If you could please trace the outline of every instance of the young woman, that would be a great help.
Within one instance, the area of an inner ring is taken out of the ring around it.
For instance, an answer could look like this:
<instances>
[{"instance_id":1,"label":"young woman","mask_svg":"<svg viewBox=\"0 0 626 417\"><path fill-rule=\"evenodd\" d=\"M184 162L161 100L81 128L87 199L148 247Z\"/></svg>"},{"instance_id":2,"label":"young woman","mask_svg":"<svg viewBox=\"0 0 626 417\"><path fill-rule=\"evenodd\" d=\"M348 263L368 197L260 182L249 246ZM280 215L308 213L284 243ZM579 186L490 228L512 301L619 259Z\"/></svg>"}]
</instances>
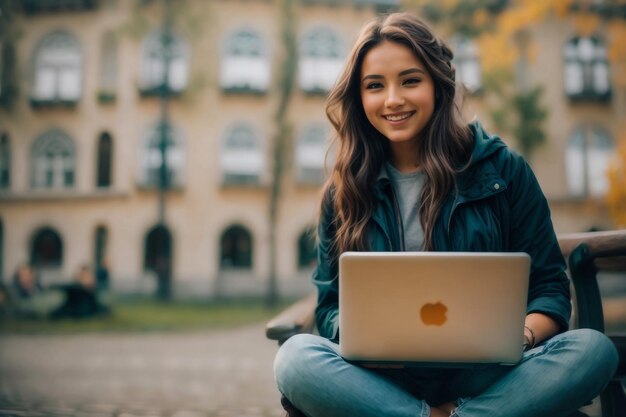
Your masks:
<instances>
[{"instance_id":1,"label":"young woman","mask_svg":"<svg viewBox=\"0 0 626 417\"><path fill-rule=\"evenodd\" d=\"M599 393L609 380L617 367L617 354L608 337L588 329L567 331L571 307L565 266L551 222L548 205L529 166L497 137L488 135L478 122L463 125L455 101L456 84L451 49L423 22L410 14L393 14L365 26L349 56L347 64L328 101L327 114L336 131L337 155L333 173L325 187L318 230L318 264L313 277L319 292L316 316L320 336L298 335L288 340L280 349L275 360L275 374L279 390L302 413L310 417L405 417L568 416ZM338 256L345 251L448 251L527 252L532 258L526 322L520 333L525 341L523 360L515 367L484 366L465 370L411 368L401 369L369 369L345 362L338 352Z\"/></svg>"}]
</instances>

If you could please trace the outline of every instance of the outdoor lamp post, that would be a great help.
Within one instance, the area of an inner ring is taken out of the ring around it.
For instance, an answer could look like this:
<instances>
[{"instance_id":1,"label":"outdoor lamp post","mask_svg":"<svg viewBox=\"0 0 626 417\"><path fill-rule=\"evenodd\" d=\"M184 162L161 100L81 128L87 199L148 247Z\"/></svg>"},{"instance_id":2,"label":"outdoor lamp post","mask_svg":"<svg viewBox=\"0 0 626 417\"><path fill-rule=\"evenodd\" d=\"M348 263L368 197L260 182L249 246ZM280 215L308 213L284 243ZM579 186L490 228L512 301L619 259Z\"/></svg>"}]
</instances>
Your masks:
<instances>
[{"instance_id":1,"label":"outdoor lamp post","mask_svg":"<svg viewBox=\"0 0 626 417\"><path fill-rule=\"evenodd\" d=\"M171 31L170 4L169 0L163 0L164 17L161 41L162 43L163 77L159 89L161 104L161 118L158 131L159 135L160 165L158 179L158 232L157 237L158 241L154 267L157 277L157 298L168 301L171 297L171 264L169 245L169 234L166 227L166 194L170 184L167 162L167 149L170 142L170 134L169 117L168 113L170 88L169 83L169 67L171 59L171 46L172 40Z\"/></svg>"}]
</instances>

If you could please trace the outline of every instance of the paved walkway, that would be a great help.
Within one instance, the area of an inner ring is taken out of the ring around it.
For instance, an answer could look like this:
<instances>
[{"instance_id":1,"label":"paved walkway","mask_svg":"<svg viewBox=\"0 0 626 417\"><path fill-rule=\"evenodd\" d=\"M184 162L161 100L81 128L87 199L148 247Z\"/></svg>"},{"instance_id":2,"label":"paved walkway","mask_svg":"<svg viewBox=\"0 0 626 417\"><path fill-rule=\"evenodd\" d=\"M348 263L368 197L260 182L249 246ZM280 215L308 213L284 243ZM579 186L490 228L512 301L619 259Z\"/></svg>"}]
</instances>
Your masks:
<instances>
[{"instance_id":1,"label":"paved walkway","mask_svg":"<svg viewBox=\"0 0 626 417\"><path fill-rule=\"evenodd\" d=\"M105 417L276 417L284 415L279 403L279 394L274 385L272 370L272 362L277 348L274 343L265 339L261 325L231 330L183 333L58 335L0 335L0 416ZM600 415L597 403L585 410L592 416Z\"/></svg>"},{"instance_id":2,"label":"paved walkway","mask_svg":"<svg viewBox=\"0 0 626 417\"><path fill-rule=\"evenodd\" d=\"M273 384L272 361L277 348L275 344L265 339L262 327L255 326L232 330L185 333L126 334L54 335L0 335L0 415L30 416L125 417L139 416L208 417L277 417L282 415L278 392Z\"/></svg>"}]
</instances>

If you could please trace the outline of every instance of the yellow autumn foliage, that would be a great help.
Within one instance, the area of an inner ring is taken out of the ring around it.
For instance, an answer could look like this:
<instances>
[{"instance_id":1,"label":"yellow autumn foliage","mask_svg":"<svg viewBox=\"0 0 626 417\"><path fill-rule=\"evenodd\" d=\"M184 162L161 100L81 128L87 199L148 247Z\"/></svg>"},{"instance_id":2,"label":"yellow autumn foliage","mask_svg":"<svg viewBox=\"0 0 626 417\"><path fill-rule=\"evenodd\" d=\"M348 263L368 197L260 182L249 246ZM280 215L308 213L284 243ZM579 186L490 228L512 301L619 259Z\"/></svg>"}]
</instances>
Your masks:
<instances>
[{"instance_id":1,"label":"yellow autumn foliage","mask_svg":"<svg viewBox=\"0 0 626 417\"><path fill-rule=\"evenodd\" d=\"M496 36L491 33L485 33L476 40L480 53L481 66L485 72L489 72L512 68L517 59L518 54L516 49L512 47L510 38L502 36Z\"/></svg>"},{"instance_id":2,"label":"yellow autumn foliage","mask_svg":"<svg viewBox=\"0 0 626 417\"><path fill-rule=\"evenodd\" d=\"M609 47L608 56L610 61L626 61L626 47L624 47L626 44L626 24L622 21L617 21L617 20L609 23L607 28L611 38Z\"/></svg>"},{"instance_id":3,"label":"yellow autumn foliage","mask_svg":"<svg viewBox=\"0 0 626 417\"><path fill-rule=\"evenodd\" d=\"M612 162L609 166L607 173L609 185L609 189L606 197L611 217L617 227L626 227L626 135L625 135Z\"/></svg>"},{"instance_id":4,"label":"yellow autumn foliage","mask_svg":"<svg viewBox=\"0 0 626 417\"><path fill-rule=\"evenodd\" d=\"M586 3L582 3L583 10L573 11L572 7L578 0L511 0L509 6L495 15L488 13L486 9L478 9L471 15L466 17L477 27L484 27L491 23L494 29L482 33L476 40L480 52L481 66L486 73L493 71L511 70L520 56L519 45L516 45L515 37L523 30L550 19L569 19L576 33L585 36L596 34L601 27L605 33L604 39L608 49L608 57L616 86L626 86L626 25L623 19L602 17L595 13L584 9ZM402 3L406 9L418 10L427 5L436 5L444 14L452 11L466 0L404 0ZM526 47L526 57L530 62L534 62L538 49L538 39L530 39ZM451 35L455 32L453 27L447 27L445 19L441 24L445 27L444 33ZM625 0L619 1L626 4Z\"/></svg>"},{"instance_id":5,"label":"yellow autumn foliage","mask_svg":"<svg viewBox=\"0 0 626 417\"><path fill-rule=\"evenodd\" d=\"M442 5L444 9L449 10L455 7L459 2L459 0L441 0L440 3L441 7Z\"/></svg>"},{"instance_id":6,"label":"yellow autumn foliage","mask_svg":"<svg viewBox=\"0 0 626 417\"><path fill-rule=\"evenodd\" d=\"M572 4L573 0L555 0L551 2L553 3L553 9L557 17L563 17L567 15L569 11Z\"/></svg>"},{"instance_id":7,"label":"yellow autumn foliage","mask_svg":"<svg viewBox=\"0 0 626 417\"><path fill-rule=\"evenodd\" d=\"M579 13L574 15L572 19L572 24L575 29L579 35L586 36L590 36L594 34L597 30L601 23L601 20L599 16L586 13Z\"/></svg>"},{"instance_id":8,"label":"yellow autumn foliage","mask_svg":"<svg viewBox=\"0 0 626 417\"><path fill-rule=\"evenodd\" d=\"M626 25L624 21L614 20L609 22L607 26L608 38L608 58L611 65L611 69L613 76L613 80L617 88L622 88L626 87L626 46Z\"/></svg>"},{"instance_id":9,"label":"yellow autumn foliage","mask_svg":"<svg viewBox=\"0 0 626 417\"><path fill-rule=\"evenodd\" d=\"M478 27L482 27L488 24L490 20L490 18L489 14L486 10L482 9L474 13L473 20L473 24Z\"/></svg>"},{"instance_id":10,"label":"yellow autumn foliage","mask_svg":"<svg viewBox=\"0 0 626 417\"><path fill-rule=\"evenodd\" d=\"M500 13L496 19L496 30L483 34L477 41L481 54L481 64L485 72L511 69L518 59L519 49L515 44L515 36L521 31L545 19L551 13L557 14L562 13L570 6L572 0L519 0L512 3L510 7ZM531 63L537 55L537 43L531 42L527 47L528 58Z\"/></svg>"}]
</instances>

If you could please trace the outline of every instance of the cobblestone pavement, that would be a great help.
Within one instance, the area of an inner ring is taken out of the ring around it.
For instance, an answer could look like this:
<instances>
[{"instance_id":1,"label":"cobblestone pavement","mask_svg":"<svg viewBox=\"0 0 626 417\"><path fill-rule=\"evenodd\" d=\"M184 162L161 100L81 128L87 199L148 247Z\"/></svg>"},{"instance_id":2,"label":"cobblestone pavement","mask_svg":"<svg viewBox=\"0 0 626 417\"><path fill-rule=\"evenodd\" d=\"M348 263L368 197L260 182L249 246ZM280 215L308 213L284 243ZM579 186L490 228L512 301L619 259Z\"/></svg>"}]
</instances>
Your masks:
<instances>
[{"instance_id":1,"label":"cobblestone pavement","mask_svg":"<svg viewBox=\"0 0 626 417\"><path fill-rule=\"evenodd\" d=\"M184 333L57 335L0 335L0 416L150 417L277 417L282 415L278 393L273 382L272 363L277 347L274 343L265 339L261 325L232 330Z\"/></svg>"},{"instance_id":2,"label":"cobblestone pavement","mask_svg":"<svg viewBox=\"0 0 626 417\"><path fill-rule=\"evenodd\" d=\"M277 417L284 415L279 403L279 394L273 382L272 363L277 347L274 343L265 339L261 325L231 330L200 332L137 334L43 335L0 335L0 416L105 417ZM584 410L591 416L600 416L598 401Z\"/></svg>"}]
</instances>

